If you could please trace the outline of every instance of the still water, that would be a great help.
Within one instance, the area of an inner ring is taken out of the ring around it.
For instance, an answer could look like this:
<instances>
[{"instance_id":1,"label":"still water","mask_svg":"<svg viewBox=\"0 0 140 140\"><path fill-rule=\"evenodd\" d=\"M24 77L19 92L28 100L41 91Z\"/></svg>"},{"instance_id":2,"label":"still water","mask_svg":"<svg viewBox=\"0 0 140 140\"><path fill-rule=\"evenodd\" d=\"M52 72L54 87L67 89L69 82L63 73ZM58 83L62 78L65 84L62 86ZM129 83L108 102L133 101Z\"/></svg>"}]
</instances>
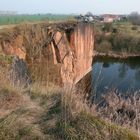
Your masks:
<instances>
[{"instance_id":1,"label":"still water","mask_svg":"<svg viewBox=\"0 0 140 140\"><path fill-rule=\"evenodd\" d=\"M123 60L110 58L102 57L97 57L95 58L94 58L92 74L92 85L94 93L95 93L98 95L104 94L110 90L116 90L120 93L125 94L123 93L128 93L132 94L140 90L140 57L131 58Z\"/></svg>"}]
</instances>

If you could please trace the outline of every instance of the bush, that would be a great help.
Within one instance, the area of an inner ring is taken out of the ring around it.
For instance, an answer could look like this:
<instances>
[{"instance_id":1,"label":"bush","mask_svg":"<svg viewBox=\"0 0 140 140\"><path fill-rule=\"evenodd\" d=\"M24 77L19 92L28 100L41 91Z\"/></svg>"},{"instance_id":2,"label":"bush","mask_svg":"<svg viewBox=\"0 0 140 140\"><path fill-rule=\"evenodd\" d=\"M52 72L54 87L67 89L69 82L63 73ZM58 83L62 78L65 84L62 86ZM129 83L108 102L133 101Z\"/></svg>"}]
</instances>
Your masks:
<instances>
[{"instance_id":1,"label":"bush","mask_svg":"<svg viewBox=\"0 0 140 140\"><path fill-rule=\"evenodd\" d=\"M105 23L102 28L102 31L106 32L110 32L112 29L112 23Z\"/></svg>"},{"instance_id":2,"label":"bush","mask_svg":"<svg viewBox=\"0 0 140 140\"><path fill-rule=\"evenodd\" d=\"M140 46L139 48L140 44L140 38L136 36L132 35L134 36L127 34L120 33L112 36L111 37L111 41L110 39L112 46L112 50L117 51L125 50L126 51L130 53L138 53L140 50Z\"/></svg>"},{"instance_id":3,"label":"bush","mask_svg":"<svg viewBox=\"0 0 140 140\"><path fill-rule=\"evenodd\" d=\"M117 28L113 28L112 31L112 33L117 33L118 32Z\"/></svg>"},{"instance_id":4,"label":"bush","mask_svg":"<svg viewBox=\"0 0 140 140\"><path fill-rule=\"evenodd\" d=\"M97 49L97 51L102 52L108 53L107 52L112 50L112 46L110 42L106 41L104 41L100 43Z\"/></svg>"},{"instance_id":5,"label":"bush","mask_svg":"<svg viewBox=\"0 0 140 140\"><path fill-rule=\"evenodd\" d=\"M137 30L137 26L134 26L130 29L134 30Z\"/></svg>"},{"instance_id":6,"label":"bush","mask_svg":"<svg viewBox=\"0 0 140 140\"><path fill-rule=\"evenodd\" d=\"M107 35L103 33L99 33L95 35L95 47L97 51L102 52L115 51L119 52L126 51L124 52L129 53L138 54L140 51L140 38L139 36L125 33L123 33L117 32L119 33L114 33Z\"/></svg>"}]
</instances>

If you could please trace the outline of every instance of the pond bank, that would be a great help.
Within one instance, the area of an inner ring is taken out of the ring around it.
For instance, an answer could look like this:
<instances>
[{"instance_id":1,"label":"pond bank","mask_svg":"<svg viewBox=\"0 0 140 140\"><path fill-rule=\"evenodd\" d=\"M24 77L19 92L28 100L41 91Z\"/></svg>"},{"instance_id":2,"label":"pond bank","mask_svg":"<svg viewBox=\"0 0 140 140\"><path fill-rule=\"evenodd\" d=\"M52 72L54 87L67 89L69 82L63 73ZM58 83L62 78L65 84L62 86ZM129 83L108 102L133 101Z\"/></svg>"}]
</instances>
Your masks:
<instances>
[{"instance_id":1,"label":"pond bank","mask_svg":"<svg viewBox=\"0 0 140 140\"><path fill-rule=\"evenodd\" d=\"M118 53L111 51L110 51L106 53L102 52L94 51L93 53L93 57L99 56L104 57L104 56L107 57L115 58L124 59L135 57L140 57L140 53L136 54L128 53L124 52Z\"/></svg>"}]
</instances>

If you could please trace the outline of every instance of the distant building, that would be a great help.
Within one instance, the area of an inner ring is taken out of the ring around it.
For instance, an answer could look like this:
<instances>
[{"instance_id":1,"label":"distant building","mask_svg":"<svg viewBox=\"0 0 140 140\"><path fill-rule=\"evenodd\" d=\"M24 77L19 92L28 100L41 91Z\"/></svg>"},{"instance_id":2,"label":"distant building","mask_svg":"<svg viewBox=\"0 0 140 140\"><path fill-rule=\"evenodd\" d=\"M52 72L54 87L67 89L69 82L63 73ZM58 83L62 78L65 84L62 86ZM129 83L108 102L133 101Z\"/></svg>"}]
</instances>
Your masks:
<instances>
[{"instance_id":1,"label":"distant building","mask_svg":"<svg viewBox=\"0 0 140 140\"><path fill-rule=\"evenodd\" d=\"M111 23L115 21L120 21L120 16L118 15L106 14L101 16L103 20L103 22L107 23Z\"/></svg>"},{"instance_id":2,"label":"distant building","mask_svg":"<svg viewBox=\"0 0 140 140\"><path fill-rule=\"evenodd\" d=\"M94 15L93 17L92 13L88 12L88 13L84 15L80 14L80 15L75 17L75 19L79 22L93 22L94 20Z\"/></svg>"},{"instance_id":3,"label":"distant building","mask_svg":"<svg viewBox=\"0 0 140 140\"><path fill-rule=\"evenodd\" d=\"M120 15L120 21L124 21L122 22L128 21L128 15Z\"/></svg>"},{"instance_id":4,"label":"distant building","mask_svg":"<svg viewBox=\"0 0 140 140\"><path fill-rule=\"evenodd\" d=\"M18 13L15 11L0 11L0 15L16 15Z\"/></svg>"},{"instance_id":5,"label":"distant building","mask_svg":"<svg viewBox=\"0 0 140 140\"><path fill-rule=\"evenodd\" d=\"M121 15L106 14L98 16L96 15L94 15L90 12L89 12L84 15L81 14L77 16L75 16L75 19L79 22L95 22L93 23L98 22L111 23L117 21L122 21L122 18L125 19L125 17Z\"/></svg>"}]
</instances>

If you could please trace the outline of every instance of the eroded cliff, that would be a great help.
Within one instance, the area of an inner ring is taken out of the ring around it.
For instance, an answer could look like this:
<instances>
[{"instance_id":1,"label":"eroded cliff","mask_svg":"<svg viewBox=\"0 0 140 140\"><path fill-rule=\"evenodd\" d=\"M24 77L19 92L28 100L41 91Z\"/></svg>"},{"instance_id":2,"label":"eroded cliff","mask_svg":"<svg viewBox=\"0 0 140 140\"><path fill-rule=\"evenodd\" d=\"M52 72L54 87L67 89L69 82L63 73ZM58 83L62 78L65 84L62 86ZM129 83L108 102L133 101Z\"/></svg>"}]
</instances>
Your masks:
<instances>
[{"instance_id":1,"label":"eroded cliff","mask_svg":"<svg viewBox=\"0 0 140 140\"><path fill-rule=\"evenodd\" d=\"M11 29L6 30L0 32L0 45L5 55L19 56L18 57L24 60L27 64L33 79L36 80L53 82L58 83L62 85L67 84L74 84L78 82L81 78L91 70L92 61L92 57L94 45L94 36L93 25L89 23L67 23L47 24L42 23L38 24L31 24L21 25Z\"/></svg>"}]
</instances>

